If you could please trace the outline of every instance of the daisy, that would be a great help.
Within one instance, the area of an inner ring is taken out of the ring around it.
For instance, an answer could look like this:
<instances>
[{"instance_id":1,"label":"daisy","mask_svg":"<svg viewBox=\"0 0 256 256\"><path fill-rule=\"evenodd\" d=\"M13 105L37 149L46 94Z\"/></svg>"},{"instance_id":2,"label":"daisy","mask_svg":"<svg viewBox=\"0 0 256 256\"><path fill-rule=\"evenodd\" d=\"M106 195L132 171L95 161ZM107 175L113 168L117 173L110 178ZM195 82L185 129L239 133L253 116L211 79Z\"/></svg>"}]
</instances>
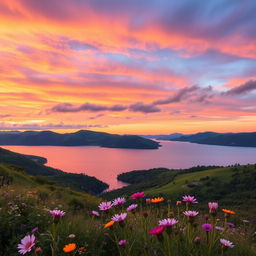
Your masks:
<instances>
[{"instance_id":1,"label":"daisy","mask_svg":"<svg viewBox=\"0 0 256 256\"><path fill-rule=\"evenodd\" d=\"M28 252L30 252L32 248L35 244L35 237L32 233L31 237L30 235L25 236L21 241L21 244L18 244L19 253L23 255L27 253Z\"/></svg>"}]
</instances>

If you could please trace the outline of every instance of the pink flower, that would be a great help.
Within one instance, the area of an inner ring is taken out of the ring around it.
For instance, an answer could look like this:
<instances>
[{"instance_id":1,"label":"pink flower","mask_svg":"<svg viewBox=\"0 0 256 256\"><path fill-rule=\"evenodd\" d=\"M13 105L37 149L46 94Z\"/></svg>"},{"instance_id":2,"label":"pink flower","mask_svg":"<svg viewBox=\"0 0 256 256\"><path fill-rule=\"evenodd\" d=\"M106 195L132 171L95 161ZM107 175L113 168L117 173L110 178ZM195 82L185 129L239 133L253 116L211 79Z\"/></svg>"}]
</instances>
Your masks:
<instances>
[{"instance_id":1,"label":"pink flower","mask_svg":"<svg viewBox=\"0 0 256 256\"><path fill-rule=\"evenodd\" d=\"M218 203L216 202L209 202L208 205L210 214L211 213L216 213L218 210Z\"/></svg>"},{"instance_id":2,"label":"pink flower","mask_svg":"<svg viewBox=\"0 0 256 256\"><path fill-rule=\"evenodd\" d=\"M176 201L176 204L177 206L182 204L182 201Z\"/></svg>"},{"instance_id":3,"label":"pink flower","mask_svg":"<svg viewBox=\"0 0 256 256\"><path fill-rule=\"evenodd\" d=\"M210 232L213 228L213 226L211 224L207 223L206 224L202 224L202 229L206 231L206 232Z\"/></svg>"},{"instance_id":4,"label":"pink flower","mask_svg":"<svg viewBox=\"0 0 256 256\"><path fill-rule=\"evenodd\" d=\"M151 228L150 234L153 235L161 235L162 233L165 229L165 227L163 226L158 226L156 227L152 229Z\"/></svg>"},{"instance_id":5,"label":"pink flower","mask_svg":"<svg viewBox=\"0 0 256 256\"><path fill-rule=\"evenodd\" d=\"M103 202L98 205L100 206L98 206L101 211L108 211L112 206L112 202Z\"/></svg>"},{"instance_id":6,"label":"pink flower","mask_svg":"<svg viewBox=\"0 0 256 256\"><path fill-rule=\"evenodd\" d=\"M53 210L50 210L49 212L54 218L54 222L57 223L59 222L60 218L64 216L66 213L65 212L61 210L55 210L57 209Z\"/></svg>"},{"instance_id":7,"label":"pink flower","mask_svg":"<svg viewBox=\"0 0 256 256\"><path fill-rule=\"evenodd\" d=\"M127 213L123 213L119 214L115 214L111 219L116 222L122 222L126 219L127 215Z\"/></svg>"},{"instance_id":8,"label":"pink flower","mask_svg":"<svg viewBox=\"0 0 256 256\"><path fill-rule=\"evenodd\" d=\"M150 198L146 198L146 203L149 204L151 203L151 199Z\"/></svg>"},{"instance_id":9,"label":"pink flower","mask_svg":"<svg viewBox=\"0 0 256 256\"><path fill-rule=\"evenodd\" d=\"M131 204L127 209L127 211L133 211L139 206L136 204Z\"/></svg>"},{"instance_id":10,"label":"pink flower","mask_svg":"<svg viewBox=\"0 0 256 256\"><path fill-rule=\"evenodd\" d=\"M126 201L127 200L123 197L119 197L119 198L114 199L112 205L116 206L119 205L123 205Z\"/></svg>"},{"instance_id":11,"label":"pink flower","mask_svg":"<svg viewBox=\"0 0 256 256\"><path fill-rule=\"evenodd\" d=\"M133 199L137 199L145 197L145 193L143 192L138 192L131 195L132 200Z\"/></svg>"},{"instance_id":12,"label":"pink flower","mask_svg":"<svg viewBox=\"0 0 256 256\"><path fill-rule=\"evenodd\" d=\"M193 204L198 203L197 199L193 196L186 195L184 196L183 197L183 201L188 203L192 203Z\"/></svg>"},{"instance_id":13,"label":"pink flower","mask_svg":"<svg viewBox=\"0 0 256 256\"><path fill-rule=\"evenodd\" d=\"M91 213L93 215L99 217L100 215L98 211L93 210Z\"/></svg>"},{"instance_id":14,"label":"pink flower","mask_svg":"<svg viewBox=\"0 0 256 256\"><path fill-rule=\"evenodd\" d=\"M51 210L49 211L52 216L54 217L58 217L59 218L64 216L65 214L65 212L61 210Z\"/></svg>"},{"instance_id":15,"label":"pink flower","mask_svg":"<svg viewBox=\"0 0 256 256\"><path fill-rule=\"evenodd\" d=\"M23 255L27 253L28 252L30 252L32 248L35 244L35 237L32 233L31 237L30 235L25 236L21 241L21 244L18 244L19 253Z\"/></svg>"},{"instance_id":16,"label":"pink flower","mask_svg":"<svg viewBox=\"0 0 256 256\"><path fill-rule=\"evenodd\" d=\"M234 244L228 240L224 239L220 239L220 242L223 247L228 248L233 248L234 246Z\"/></svg>"},{"instance_id":17,"label":"pink flower","mask_svg":"<svg viewBox=\"0 0 256 256\"><path fill-rule=\"evenodd\" d=\"M120 240L118 243L119 246L123 246L127 244L127 241L125 240Z\"/></svg>"},{"instance_id":18,"label":"pink flower","mask_svg":"<svg viewBox=\"0 0 256 256\"><path fill-rule=\"evenodd\" d=\"M159 226L170 227L171 227L177 224L178 222L179 221L173 218L172 219L168 218L166 219L160 220L159 222Z\"/></svg>"},{"instance_id":19,"label":"pink flower","mask_svg":"<svg viewBox=\"0 0 256 256\"><path fill-rule=\"evenodd\" d=\"M185 216L189 217L190 218L196 217L199 213L200 212L194 211L186 211L184 212L183 212Z\"/></svg>"}]
</instances>

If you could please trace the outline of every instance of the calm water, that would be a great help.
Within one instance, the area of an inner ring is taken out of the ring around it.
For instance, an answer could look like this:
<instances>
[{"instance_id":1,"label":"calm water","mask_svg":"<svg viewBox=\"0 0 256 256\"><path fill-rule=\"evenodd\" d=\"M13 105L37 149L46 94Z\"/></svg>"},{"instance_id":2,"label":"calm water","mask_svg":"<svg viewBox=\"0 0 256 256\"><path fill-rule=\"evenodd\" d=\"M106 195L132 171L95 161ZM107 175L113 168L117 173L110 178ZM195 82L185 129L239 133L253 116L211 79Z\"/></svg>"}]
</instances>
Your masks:
<instances>
[{"instance_id":1,"label":"calm water","mask_svg":"<svg viewBox=\"0 0 256 256\"><path fill-rule=\"evenodd\" d=\"M76 173L84 173L95 177L110 184L110 189L122 187L124 184L116 180L117 174L129 171L159 167L176 168L186 168L198 165L228 165L238 163L243 164L256 163L256 148L232 147L193 144L185 142L171 142L161 141L162 147L157 150L123 149L103 148L95 146L64 147L60 146L2 146L2 147L19 153L30 154L46 157L48 161L47 165L53 167L66 171Z\"/></svg>"}]
</instances>

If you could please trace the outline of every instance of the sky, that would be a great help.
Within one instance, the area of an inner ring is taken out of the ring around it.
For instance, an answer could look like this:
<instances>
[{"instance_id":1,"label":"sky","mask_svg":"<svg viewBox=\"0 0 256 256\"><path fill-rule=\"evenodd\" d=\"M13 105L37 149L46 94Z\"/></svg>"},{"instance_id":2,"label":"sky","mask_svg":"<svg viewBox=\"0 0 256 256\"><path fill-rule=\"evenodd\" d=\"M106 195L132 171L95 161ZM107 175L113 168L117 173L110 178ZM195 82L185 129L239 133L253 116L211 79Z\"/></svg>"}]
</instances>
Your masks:
<instances>
[{"instance_id":1,"label":"sky","mask_svg":"<svg viewBox=\"0 0 256 256\"><path fill-rule=\"evenodd\" d=\"M179 1L167 0L48 0L41 1L28 0L0 0L0 130L50 130L63 132L87 129L122 134L167 134L175 132L190 133L205 131L228 132L255 131L256 119L256 1L248 0L216 0L212 1L190 0Z\"/></svg>"}]
</instances>

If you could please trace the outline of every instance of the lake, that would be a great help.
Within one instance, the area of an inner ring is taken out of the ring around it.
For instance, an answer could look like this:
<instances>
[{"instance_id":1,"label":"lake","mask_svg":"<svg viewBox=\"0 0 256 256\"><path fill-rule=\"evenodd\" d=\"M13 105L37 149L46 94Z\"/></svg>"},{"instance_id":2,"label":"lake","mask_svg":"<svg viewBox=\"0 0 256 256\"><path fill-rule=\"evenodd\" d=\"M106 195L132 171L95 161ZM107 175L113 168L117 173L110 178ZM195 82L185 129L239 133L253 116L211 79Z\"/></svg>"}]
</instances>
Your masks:
<instances>
[{"instance_id":1,"label":"lake","mask_svg":"<svg viewBox=\"0 0 256 256\"><path fill-rule=\"evenodd\" d=\"M124 183L117 181L116 178L117 174L134 170L138 170L161 167L172 168L187 168L199 165L218 165L225 166L238 163L241 164L256 163L256 148L203 145L184 142L161 141L162 147L156 150L126 149L108 148L104 148L96 146L78 146L74 147L54 146L0 146L18 153L31 154L45 157L48 161L47 165L67 172L78 173L84 173L88 175L93 176L109 184L111 189L115 189L124 186Z\"/></svg>"}]
</instances>

